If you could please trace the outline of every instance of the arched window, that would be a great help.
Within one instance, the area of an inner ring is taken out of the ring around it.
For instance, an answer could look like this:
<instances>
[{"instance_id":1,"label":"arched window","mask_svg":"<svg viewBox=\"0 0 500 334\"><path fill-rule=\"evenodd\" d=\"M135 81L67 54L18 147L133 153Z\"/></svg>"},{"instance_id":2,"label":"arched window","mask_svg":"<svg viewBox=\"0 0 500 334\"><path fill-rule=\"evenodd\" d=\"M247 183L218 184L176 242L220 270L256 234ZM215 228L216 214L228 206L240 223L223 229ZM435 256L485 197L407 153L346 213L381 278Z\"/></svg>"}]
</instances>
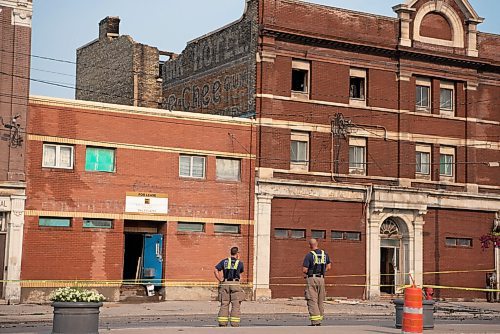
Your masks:
<instances>
[{"instance_id":1,"label":"arched window","mask_svg":"<svg viewBox=\"0 0 500 334\"><path fill-rule=\"evenodd\" d=\"M401 237L401 234L398 225L393 219L389 218L382 223L382 224L380 228L380 235L388 238L395 237Z\"/></svg>"}]
</instances>

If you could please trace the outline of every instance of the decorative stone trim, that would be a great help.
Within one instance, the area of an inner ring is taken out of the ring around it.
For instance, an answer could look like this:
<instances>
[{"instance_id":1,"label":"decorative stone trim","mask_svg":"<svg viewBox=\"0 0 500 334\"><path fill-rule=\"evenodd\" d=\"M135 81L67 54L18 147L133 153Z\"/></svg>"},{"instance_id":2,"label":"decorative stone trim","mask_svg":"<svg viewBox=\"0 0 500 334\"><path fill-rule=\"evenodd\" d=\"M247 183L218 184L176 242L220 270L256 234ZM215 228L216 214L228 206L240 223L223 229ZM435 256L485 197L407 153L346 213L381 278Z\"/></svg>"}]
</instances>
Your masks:
<instances>
[{"instance_id":1,"label":"decorative stone trim","mask_svg":"<svg viewBox=\"0 0 500 334\"><path fill-rule=\"evenodd\" d=\"M422 6L418 11L414 19L413 32L413 37L415 41L419 41L425 43L433 44L450 47L460 48L464 48L464 30L460 18L450 5L440 0L434 2L430 2ZM420 31L421 25L424 18L427 14L433 12L442 14L447 19L451 26L453 34L452 41L445 40L421 36Z\"/></svg>"},{"instance_id":2,"label":"decorative stone trim","mask_svg":"<svg viewBox=\"0 0 500 334\"><path fill-rule=\"evenodd\" d=\"M11 20L11 24L31 28L32 22L32 1L24 0L0 0L0 7L8 7L13 9L12 14Z\"/></svg>"}]
</instances>

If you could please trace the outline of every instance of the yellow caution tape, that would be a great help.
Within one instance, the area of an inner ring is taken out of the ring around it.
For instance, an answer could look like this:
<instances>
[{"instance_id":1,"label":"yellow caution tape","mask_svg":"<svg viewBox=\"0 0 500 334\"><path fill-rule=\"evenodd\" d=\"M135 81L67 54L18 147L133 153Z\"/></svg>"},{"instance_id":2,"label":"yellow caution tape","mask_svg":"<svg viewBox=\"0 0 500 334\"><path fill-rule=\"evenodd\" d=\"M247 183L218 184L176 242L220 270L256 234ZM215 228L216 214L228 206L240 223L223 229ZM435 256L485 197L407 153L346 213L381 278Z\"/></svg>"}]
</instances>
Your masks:
<instances>
[{"instance_id":1,"label":"yellow caution tape","mask_svg":"<svg viewBox=\"0 0 500 334\"><path fill-rule=\"evenodd\" d=\"M427 272L423 272L422 275L441 274L447 274L464 273L487 272L494 272L496 269L480 269L476 270L461 270L441 271ZM328 275L324 278L334 278L357 277L366 277L366 274L347 274L343 275ZM276 277L272 277L269 279L302 279L304 276L277 276ZM398 275L415 275L418 273L398 273ZM380 276L392 276L395 274L380 274Z\"/></svg>"}]
</instances>

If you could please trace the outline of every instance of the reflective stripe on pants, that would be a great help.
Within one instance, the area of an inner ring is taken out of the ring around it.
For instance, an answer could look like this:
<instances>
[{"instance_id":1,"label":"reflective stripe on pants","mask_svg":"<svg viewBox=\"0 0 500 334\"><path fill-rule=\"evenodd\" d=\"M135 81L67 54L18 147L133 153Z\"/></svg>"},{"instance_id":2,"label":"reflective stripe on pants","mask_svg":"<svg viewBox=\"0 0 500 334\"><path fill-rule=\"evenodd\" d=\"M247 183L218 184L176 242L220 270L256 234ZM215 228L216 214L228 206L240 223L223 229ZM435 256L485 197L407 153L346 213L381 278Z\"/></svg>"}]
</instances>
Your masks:
<instances>
[{"instance_id":1,"label":"reflective stripe on pants","mask_svg":"<svg viewBox=\"0 0 500 334\"><path fill-rule=\"evenodd\" d=\"M324 278L322 277L309 277L306 279L305 298L307 301L308 310L310 315L309 319L310 319L312 324L319 324L323 320L324 312L324 302L326 294Z\"/></svg>"},{"instance_id":2,"label":"reflective stripe on pants","mask_svg":"<svg viewBox=\"0 0 500 334\"><path fill-rule=\"evenodd\" d=\"M218 317L219 324L223 325L227 325L228 322L231 322L233 326L238 326L241 320L240 317L240 307L241 303L245 298L245 294L239 282L222 282L219 286L219 294L220 308L219 312ZM230 304L231 306L231 312L230 309Z\"/></svg>"}]
</instances>

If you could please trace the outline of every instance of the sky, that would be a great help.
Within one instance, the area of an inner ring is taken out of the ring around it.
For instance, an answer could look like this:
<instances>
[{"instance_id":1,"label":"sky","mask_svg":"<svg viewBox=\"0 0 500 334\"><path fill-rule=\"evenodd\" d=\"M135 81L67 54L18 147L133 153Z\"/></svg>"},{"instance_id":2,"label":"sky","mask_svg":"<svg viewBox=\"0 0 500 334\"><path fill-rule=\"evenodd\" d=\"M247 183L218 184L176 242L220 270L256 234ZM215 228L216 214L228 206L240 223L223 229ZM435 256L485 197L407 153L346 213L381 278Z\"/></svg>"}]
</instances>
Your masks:
<instances>
[{"instance_id":1,"label":"sky","mask_svg":"<svg viewBox=\"0 0 500 334\"><path fill-rule=\"evenodd\" d=\"M36 0L34 5L32 39L31 94L67 98L74 98L74 89L59 86L75 87L75 64L77 48L97 38L99 21L106 16L117 16L121 18L120 33L130 35L138 42L157 47L162 50L180 53L188 41L214 30L241 17L244 9L245 0L145 0L139 1L123 0ZM310 0L310 2L393 17L395 17L392 7L404 0ZM485 18L485 22L478 27L480 31L500 34L500 0L470 0L478 15ZM40 83L35 80L50 82L53 84Z\"/></svg>"}]
</instances>

